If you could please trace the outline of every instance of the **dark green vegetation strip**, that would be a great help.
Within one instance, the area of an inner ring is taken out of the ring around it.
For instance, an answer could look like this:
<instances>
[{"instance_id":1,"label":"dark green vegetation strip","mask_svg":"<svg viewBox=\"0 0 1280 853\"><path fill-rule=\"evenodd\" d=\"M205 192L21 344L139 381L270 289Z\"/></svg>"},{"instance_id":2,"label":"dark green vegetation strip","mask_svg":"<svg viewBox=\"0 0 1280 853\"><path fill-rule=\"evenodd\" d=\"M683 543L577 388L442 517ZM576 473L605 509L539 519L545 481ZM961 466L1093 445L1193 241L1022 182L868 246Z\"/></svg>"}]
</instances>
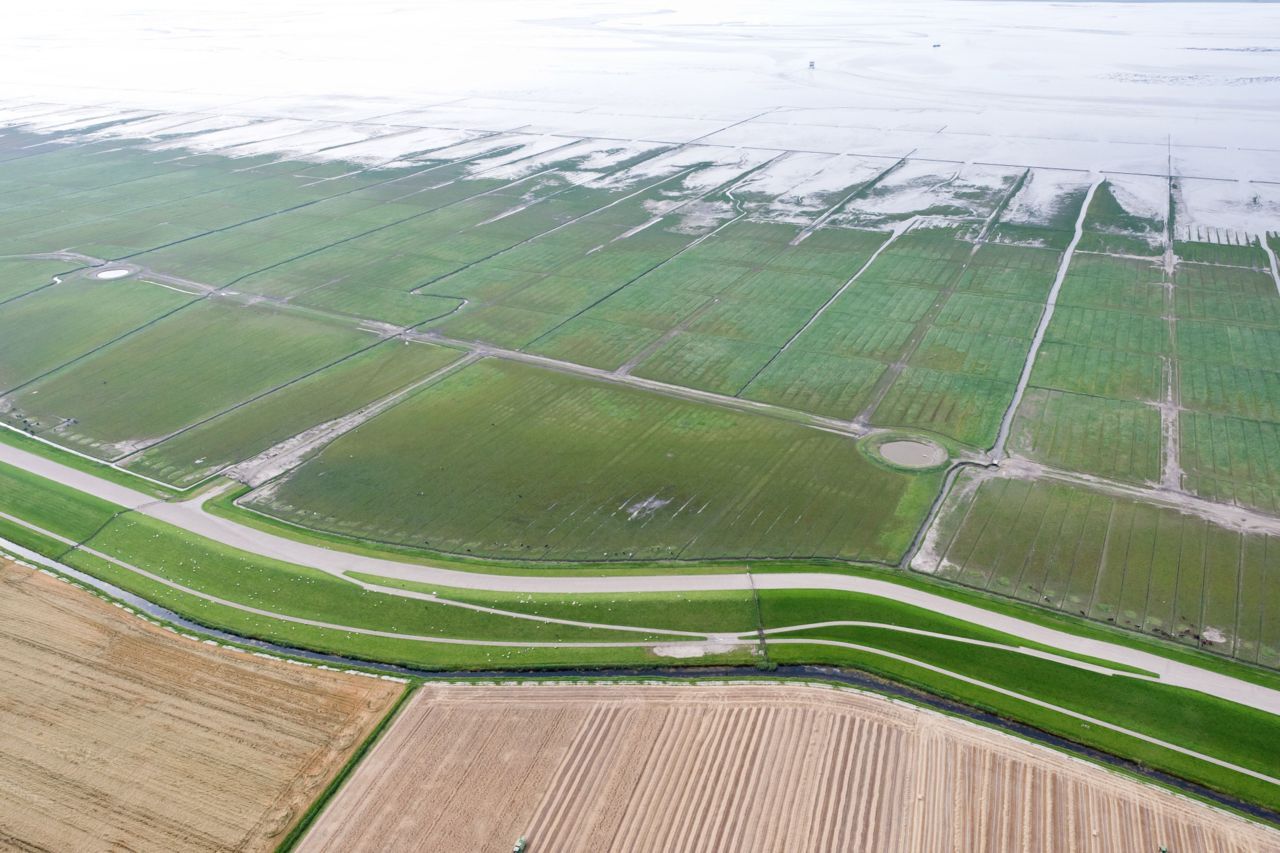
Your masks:
<instances>
[{"instance_id":1,"label":"dark green vegetation strip","mask_svg":"<svg viewBox=\"0 0 1280 853\"><path fill-rule=\"evenodd\" d=\"M410 684L401 693L391 707L369 734L351 755L341 768L300 817L276 848L276 853L288 853L294 849L317 818L358 765L386 731L412 695L417 685Z\"/></svg>"}]
</instances>

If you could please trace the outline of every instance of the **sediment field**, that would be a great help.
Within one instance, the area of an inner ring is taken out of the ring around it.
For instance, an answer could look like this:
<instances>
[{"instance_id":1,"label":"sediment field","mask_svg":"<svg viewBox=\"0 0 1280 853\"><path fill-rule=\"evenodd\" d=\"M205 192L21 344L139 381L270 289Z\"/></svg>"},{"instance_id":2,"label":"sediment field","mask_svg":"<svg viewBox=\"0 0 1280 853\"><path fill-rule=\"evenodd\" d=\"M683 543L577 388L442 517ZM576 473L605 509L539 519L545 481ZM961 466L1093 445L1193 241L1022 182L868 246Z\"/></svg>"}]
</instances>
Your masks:
<instances>
[{"instance_id":1,"label":"sediment field","mask_svg":"<svg viewBox=\"0 0 1280 853\"><path fill-rule=\"evenodd\" d=\"M533 851L666 850L1068 851L1159 850L1280 851L1280 833L1035 745L958 720L859 693L818 688L755 685L718 687L616 686L425 686L319 819L300 847L305 851L405 850L462 851L507 849L522 834Z\"/></svg>"},{"instance_id":2,"label":"sediment field","mask_svg":"<svg viewBox=\"0 0 1280 853\"><path fill-rule=\"evenodd\" d=\"M0 850L271 851L404 689L398 683L294 665L180 638L43 573L0 559Z\"/></svg>"}]
</instances>

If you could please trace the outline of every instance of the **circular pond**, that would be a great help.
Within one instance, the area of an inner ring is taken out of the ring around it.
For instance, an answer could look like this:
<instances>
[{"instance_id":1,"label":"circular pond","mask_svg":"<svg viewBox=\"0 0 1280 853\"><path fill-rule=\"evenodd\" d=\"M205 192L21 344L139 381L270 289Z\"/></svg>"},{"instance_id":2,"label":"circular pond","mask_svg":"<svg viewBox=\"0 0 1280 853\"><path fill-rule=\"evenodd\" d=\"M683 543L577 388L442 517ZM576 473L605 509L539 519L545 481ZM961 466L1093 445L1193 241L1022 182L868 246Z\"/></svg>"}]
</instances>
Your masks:
<instances>
[{"instance_id":1,"label":"circular pond","mask_svg":"<svg viewBox=\"0 0 1280 853\"><path fill-rule=\"evenodd\" d=\"M927 441L912 439L894 439L881 444L875 449L883 458L892 464L900 467L921 469L936 467L946 461L947 453L941 446Z\"/></svg>"},{"instance_id":2,"label":"circular pond","mask_svg":"<svg viewBox=\"0 0 1280 853\"><path fill-rule=\"evenodd\" d=\"M118 268L111 268L94 273L93 278L100 280L110 280L122 278L131 274L130 269Z\"/></svg>"}]
</instances>

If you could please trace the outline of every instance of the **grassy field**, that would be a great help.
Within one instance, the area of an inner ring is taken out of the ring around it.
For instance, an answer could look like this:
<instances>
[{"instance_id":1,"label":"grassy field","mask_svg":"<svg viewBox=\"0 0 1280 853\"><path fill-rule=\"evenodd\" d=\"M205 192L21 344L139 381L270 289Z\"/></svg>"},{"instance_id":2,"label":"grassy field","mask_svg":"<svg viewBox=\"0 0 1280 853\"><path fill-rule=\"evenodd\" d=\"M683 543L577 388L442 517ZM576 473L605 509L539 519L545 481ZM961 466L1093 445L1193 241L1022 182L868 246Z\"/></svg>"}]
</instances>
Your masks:
<instances>
[{"instance_id":1,"label":"grassy field","mask_svg":"<svg viewBox=\"0 0 1280 853\"><path fill-rule=\"evenodd\" d=\"M994 479L981 483L971 503L956 503L942 524L934 553L917 559L916 568L972 586L1109 623L1166 637L1266 666L1280 666L1279 598L1280 580L1276 575L1280 541L1266 535L1237 532L1180 512L1057 483L1011 479Z\"/></svg>"},{"instance_id":2,"label":"grassy field","mask_svg":"<svg viewBox=\"0 0 1280 853\"><path fill-rule=\"evenodd\" d=\"M227 411L155 445L128 462L128 469L182 488L193 484L226 466L247 459L292 436L393 394L461 357L458 351L425 343L389 340L253 401Z\"/></svg>"},{"instance_id":3,"label":"grassy field","mask_svg":"<svg viewBox=\"0 0 1280 853\"><path fill-rule=\"evenodd\" d=\"M1141 483L1159 481L1162 443L1160 412L1152 406L1104 397L1031 388L1024 398L1010 437L1010 449L1021 455L1057 467Z\"/></svg>"},{"instance_id":4,"label":"grassy field","mask_svg":"<svg viewBox=\"0 0 1280 853\"><path fill-rule=\"evenodd\" d=\"M1273 513L1280 512L1280 422L1260 421L1190 411L1181 413L1179 421L1181 436L1181 462L1186 475L1188 488L1201 495L1224 502L1259 508Z\"/></svg>"},{"instance_id":5,"label":"grassy field","mask_svg":"<svg viewBox=\"0 0 1280 853\"><path fill-rule=\"evenodd\" d=\"M895 561L909 542L940 481L940 474L902 475L874 465L846 438L779 421L497 361L472 365L345 436L287 477L250 496L247 506L321 530L449 552L529 559L609 561L613 559L820 556Z\"/></svg>"},{"instance_id":6,"label":"grassy field","mask_svg":"<svg viewBox=\"0 0 1280 853\"><path fill-rule=\"evenodd\" d=\"M1164 179L1152 176L1125 176L1118 187L1111 179L1103 181L1097 189L1085 217L1082 237L1078 249L1085 252L1106 252L1118 254L1157 256L1163 251L1166 216L1149 210L1141 211L1135 209L1132 203L1126 204L1128 191L1139 188L1152 195L1169 189Z\"/></svg>"},{"instance_id":7,"label":"grassy field","mask_svg":"<svg viewBox=\"0 0 1280 853\"><path fill-rule=\"evenodd\" d=\"M121 465L107 476L127 483L130 470L181 488L406 388L404 398L224 512L348 547L501 572L677 571L701 561L779 571L824 560L896 565L907 552L946 475L890 470L849 435L812 428L814 414L897 433L926 432L973 462L993 446L1093 178L1082 174L1007 166L968 184L968 173L912 160L886 169L874 183L784 205L754 177L758 151L684 145L666 165L660 144L592 164L618 143L554 142L578 153L520 156L530 133L416 157L382 169L79 141L0 162L0 255L0 321L0 420L44 439ZM1263 247L1248 234L1213 243L1170 220L1177 180L1117 173L1097 185L1010 436L1009 453L1069 472L1159 488L1149 501L1047 479L962 475L915 566L985 593L1181 644L1218 652L1220 666L1279 666L1277 540L1164 507L1178 489L1228 505L1280 513L1280 302ZM290 644L433 667L654 663L647 649L552 650L430 644L389 633L541 640L652 639L644 633L541 624L395 595L204 543L144 519L0 469L0 508L220 600L181 592L78 549L66 560L209 623ZM764 597L762 611L744 594L554 599L450 592L459 602L577 620L733 631L833 616L987 635L871 600ZM866 628L824 631L1002 679L1050 680L1045 696L1089 688L1051 667ZM1084 737L1074 725L866 654L822 653L813 659L849 661ZM627 386L633 376L797 410L750 411ZM76 252L142 269L132 277L100 282L43 252ZM610 381L521 363L501 347L615 372ZM68 545L0 519L3 535L56 556ZM470 348L487 357L424 387L417 384ZM1204 708L1166 723L1177 738L1207 719ZM1182 697L1130 695L1137 716ZM405 327L466 344L403 343ZM227 606L233 600L289 616L285 621ZM781 642L781 661L813 653ZM752 663L751 643L722 660ZM1133 743L1090 741L1146 756Z\"/></svg>"},{"instance_id":8,"label":"grassy field","mask_svg":"<svg viewBox=\"0 0 1280 853\"><path fill-rule=\"evenodd\" d=\"M993 443L1001 416L1011 400L1056 267L1058 253L1024 246L968 243L953 230L929 229L909 232L881 255L854 287L842 297L851 316L862 310L886 310L881 322L867 324L890 335L896 346L874 353L886 361L905 359L905 368L881 376L880 383L888 382L868 421L883 427L913 427L937 433L971 446L986 447ZM843 322L844 329L857 327Z\"/></svg>"},{"instance_id":9,"label":"grassy field","mask_svg":"<svg viewBox=\"0 0 1280 853\"><path fill-rule=\"evenodd\" d=\"M77 266L74 262L51 260L31 260L19 258L0 258L0 305L22 295L54 283L55 277L65 274Z\"/></svg>"},{"instance_id":10,"label":"grassy field","mask_svg":"<svg viewBox=\"0 0 1280 853\"><path fill-rule=\"evenodd\" d=\"M189 306L27 386L9 398L12 409L4 415L6 422L28 424L34 431L101 458L116 458L147 446L180 429L324 367L376 342L373 335L329 321L260 306L250 307L228 298L209 298Z\"/></svg>"},{"instance_id":11,"label":"grassy field","mask_svg":"<svg viewBox=\"0 0 1280 853\"><path fill-rule=\"evenodd\" d=\"M192 302L196 296L132 278L108 281L96 281L82 277L69 277L66 281L16 298L0 307L0 339L3 343L3 357L0 361L0 384L7 393L128 333Z\"/></svg>"},{"instance_id":12,"label":"grassy field","mask_svg":"<svg viewBox=\"0 0 1280 853\"><path fill-rule=\"evenodd\" d=\"M1180 460L1186 489L1211 499L1274 512L1280 511L1280 368L1280 305L1272 279L1267 273L1238 267L1185 263L1175 273L1180 399ZM1242 264L1251 256L1233 250L1247 247L1222 247L1228 260Z\"/></svg>"}]
</instances>

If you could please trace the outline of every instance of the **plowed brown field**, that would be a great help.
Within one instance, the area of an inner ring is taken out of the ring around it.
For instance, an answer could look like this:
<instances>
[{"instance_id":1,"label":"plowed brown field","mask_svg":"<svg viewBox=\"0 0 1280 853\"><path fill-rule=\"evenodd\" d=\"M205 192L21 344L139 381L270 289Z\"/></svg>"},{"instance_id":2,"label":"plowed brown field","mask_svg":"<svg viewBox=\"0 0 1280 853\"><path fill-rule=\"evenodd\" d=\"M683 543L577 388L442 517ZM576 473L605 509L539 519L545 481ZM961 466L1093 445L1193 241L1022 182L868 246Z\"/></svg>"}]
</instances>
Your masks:
<instances>
[{"instance_id":1,"label":"plowed brown field","mask_svg":"<svg viewBox=\"0 0 1280 853\"><path fill-rule=\"evenodd\" d=\"M1279 833L1007 735L872 696L820 688L744 685L720 687L636 686L425 686L332 802L300 846L303 851L503 851L524 834L531 853L578 851L1129 851L1280 851Z\"/></svg>"},{"instance_id":2,"label":"plowed brown field","mask_svg":"<svg viewBox=\"0 0 1280 853\"><path fill-rule=\"evenodd\" d=\"M0 850L269 851L314 799L402 691L402 684L294 665L181 638L127 614L88 593L33 570L0 559Z\"/></svg>"}]
</instances>

